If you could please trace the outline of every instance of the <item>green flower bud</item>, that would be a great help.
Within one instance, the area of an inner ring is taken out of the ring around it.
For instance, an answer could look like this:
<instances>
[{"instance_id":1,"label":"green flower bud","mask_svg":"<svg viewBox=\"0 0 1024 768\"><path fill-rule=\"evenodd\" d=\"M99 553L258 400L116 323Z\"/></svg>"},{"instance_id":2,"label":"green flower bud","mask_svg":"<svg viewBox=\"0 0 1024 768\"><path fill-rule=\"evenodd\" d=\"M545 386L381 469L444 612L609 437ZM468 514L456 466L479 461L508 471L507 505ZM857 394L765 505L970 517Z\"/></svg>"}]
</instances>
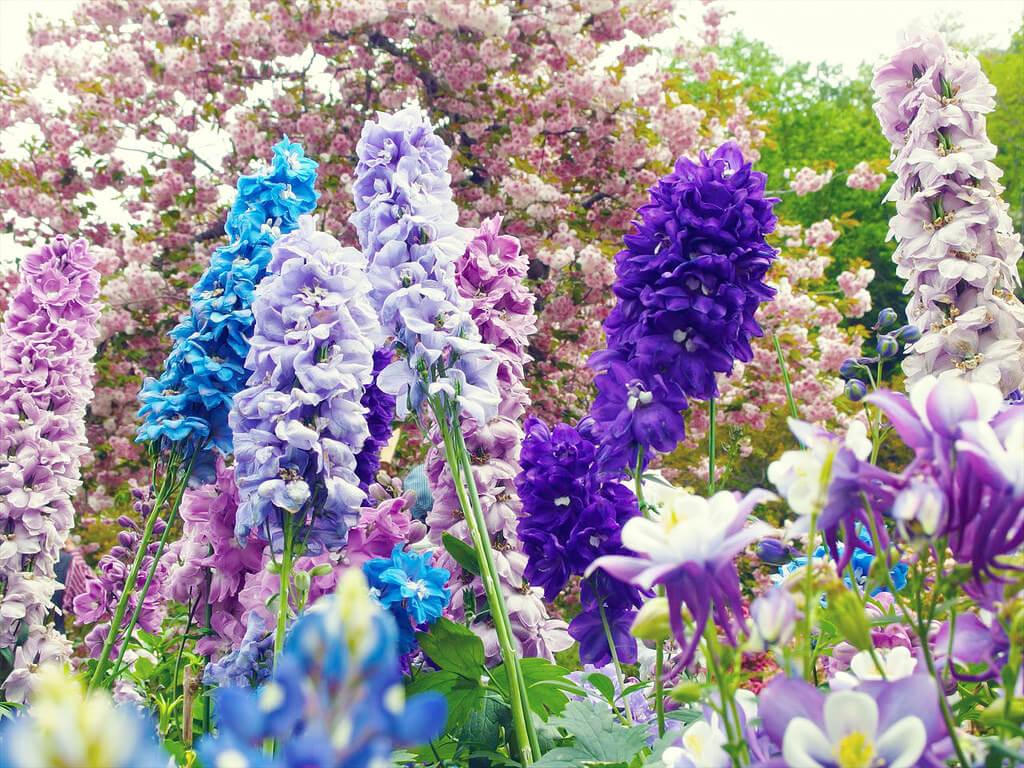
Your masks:
<instances>
[{"instance_id":1,"label":"green flower bud","mask_svg":"<svg viewBox=\"0 0 1024 768\"><path fill-rule=\"evenodd\" d=\"M670 691L671 698L681 703L692 703L700 700L702 692L702 687L698 683L687 680L683 680Z\"/></svg>"},{"instance_id":2,"label":"green flower bud","mask_svg":"<svg viewBox=\"0 0 1024 768\"><path fill-rule=\"evenodd\" d=\"M653 642L658 642L668 639L671 633L668 601L666 597L658 596L647 601L638 612L630 629L632 635L642 640Z\"/></svg>"},{"instance_id":3,"label":"green flower bud","mask_svg":"<svg viewBox=\"0 0 1024 768\"><path fill-rule=\"evenodd\" d=\"M292 575L293 582L297 590L303 593L307 593L310 589L311 581L310 573L305 571L295 571Z\"/></svg>"},{"instance_id":4,"label":"green flower bud","mask_svg":"<svg viewBox=\"0 0 1024 768\"><path fill-rule=\"evenodd\" d=\"M854 594L844 586L840 585L829 590L827 594L829 612L836 626L848 642L859 650L869 650L872 646L870 626L860 602Z\"/></svg>"},{"instance_id":5,"label":"green flower bud","mask_svg":"<svg viewBox=\"0 0 1024 768\"><path fill-rule=\"evenodd\" d=\"M314 577L327 575L331 573L333 569L331 563L322 563L317 565L310 571L310 575Z\"/></svg>"}]
</instances>

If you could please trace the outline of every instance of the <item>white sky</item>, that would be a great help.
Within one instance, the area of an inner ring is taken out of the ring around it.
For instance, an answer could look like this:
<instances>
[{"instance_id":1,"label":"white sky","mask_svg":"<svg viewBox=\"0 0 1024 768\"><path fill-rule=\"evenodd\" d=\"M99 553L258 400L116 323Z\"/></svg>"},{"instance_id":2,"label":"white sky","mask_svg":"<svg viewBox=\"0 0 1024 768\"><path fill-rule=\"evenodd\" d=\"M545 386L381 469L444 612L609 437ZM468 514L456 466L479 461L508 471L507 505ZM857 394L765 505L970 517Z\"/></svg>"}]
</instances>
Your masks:
<instances>
[{"instance_id":1,"label":"white sky","mask_svg":"<svg viewBox=\"0 0 1024 768\"><path fill-rule=\"evenodd\" d=\"M721 0L718 5L730 13L723 22L724 33L739 30L749 37L765 41L787 61L827 62L841 65L848 76L855 76L862 60L872 64L898 47L904 28L919 23L937 23L945 18L962 25L961 41L1004 48L1024 17L1024 0ZM10 72L29 51L27 40L29 17L37 12L52 20L69 19L79 0L0 0L0 69ZM0 234L0 266L24 250L4 235ZM703 6L696 0L678 0L679 10L695 21L703 12Z\"/></svg>"}]
</instances>

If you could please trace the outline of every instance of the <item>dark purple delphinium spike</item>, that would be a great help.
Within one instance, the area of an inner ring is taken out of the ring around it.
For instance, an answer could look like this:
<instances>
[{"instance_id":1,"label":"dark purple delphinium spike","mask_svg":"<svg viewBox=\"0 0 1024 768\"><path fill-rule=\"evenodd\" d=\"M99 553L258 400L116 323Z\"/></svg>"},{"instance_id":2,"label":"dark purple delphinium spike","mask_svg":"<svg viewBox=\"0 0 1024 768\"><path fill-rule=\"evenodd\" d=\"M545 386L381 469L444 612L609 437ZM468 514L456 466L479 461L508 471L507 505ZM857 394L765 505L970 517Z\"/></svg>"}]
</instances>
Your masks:
<instances>
[{"instance_id":1,"label":"dark purple delphinium spike","mask_svg":"<svg viewBox=\"0 0 1024 768\"><path fill-rule=\"evenodd\" d=\"M591 413L601 442L599 459L605 469L622 469L635 463L638 448L668 452L686 435L681 413L690 397L705 401L718 395L715 374L731 372L735 360L751 360L750 339L763 333L754 316L759 304L775 294L763 280L776 253L763 239L773 230L777 219L772 210L776 199L764 197L766 175L752 170L735 143L726 143L710 156L701 153L698 163L681 157L674 170L651 189L651 202L639 209L634 232L625 237L625 248L617 254L614 291L619 301L604 323L608 347L592 356L589 365L599 372L595 382L599 392Z\"/></svg>"},{"instance_id":2,"label":"dark purple delphinium spike","mask_svg":"<svg viewBox=\"0 0 1024 768\"><path fill-rule=\"evenodd\" d=\"M377 386L377 379L381 371L391 362L393 356L390 348L383 348L375 351L373 355L373 382L366 387L360 404L367 408L366 421L370 433L356 457L355 472L359 480L360 488L365 492L373 482L380 465L380 453L382 448L387 445L392 433L392 423L395 417L396 400L395 396L384 392Z\"/></svg>"}]
</instances>

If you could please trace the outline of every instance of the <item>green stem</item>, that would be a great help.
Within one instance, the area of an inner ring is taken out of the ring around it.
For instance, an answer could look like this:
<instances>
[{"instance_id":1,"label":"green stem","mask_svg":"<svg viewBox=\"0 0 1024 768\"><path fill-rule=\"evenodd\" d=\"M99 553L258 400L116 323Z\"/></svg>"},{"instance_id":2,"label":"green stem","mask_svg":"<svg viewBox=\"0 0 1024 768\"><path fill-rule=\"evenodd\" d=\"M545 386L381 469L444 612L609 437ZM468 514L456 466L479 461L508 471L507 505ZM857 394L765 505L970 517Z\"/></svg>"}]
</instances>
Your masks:
<instances>
[{"instance_id":1,"label":"green stem","mask_svg":"<svg viewBox=\"0 0 1024 768\"><path fill-rule=\"evenodd\" d=\"M455 486L479 560L482 580L488 600L508 678L513 724L523 766L531 766L540 753L539 742L530 716L523 675L512 640L511 624L500 588L485 520L481 509L469 455L460 426L457 411L447 402L443 403L438 399L430 402L442 436L447 460L455 482Z\"/></svg>"},{"instance_id":2,"label":"green stem","mask_svg":"<svg viewBox=\"0 0 1024 768\"><path fill-rule=\"evenodd\" d=\"M168 471L161 486L157 492L152 509L146 521L132 566L125 581L125 585L110 622L110 627L94 672L86 692L92 692L102 681L122 621L149 543L152 537L152 532L161 508L171 491L172 482L177 468L177 453L172 453L168 460Z\"/></svg>"},{"instance_id":3,"label":"green stem","mask_svg":"<svg viewBox=\"0 0 1024 768\"><path fill-rule=\"evenodd\" d=\"M808 540L807 562L805 566L806 572L804 583L804 596L805 600L804 617L806 644L804 654L804 677L813 684L815 675L815 663L812 632L814 615L817 601L813 599L813 581L815 541L817 530L818 509L811 512L810 530Z\"/></svg>"},{"instance_id":4,"label":"green stem","mask_svg":"<svg viewBox=\"0 0 1024 768\"><path fill-rule=\"evenodd\" d=\"M276 666L283 650L290 607L289 595L290 591L290 573L292 565L292 550L294 533L292 527L292 515L284 510L282 516L283 545L282 558L279 573L279 587L277 621L275 630L273 663Z\"/></svg>"},{"instance_id":5,"label":"green stem","mask_svg":"<svg viewBox=\"0 0 1024 768\"><path fill-rule=\"evenodd\" d=\"M773 332L772 336L774 347L776 351L786 391L791 415L794 419L798 419L799 417L794 398L792 393L791 384L785 360L777 334Z\"/></svg>"},{"instance_id":6,"label":"green stem","mask_svg":"<svg viewBox=\"0 0 1024 768\"><path fill-rule=\"evenodd\" d=\"M746 750L746 744L742 737L742 722L740 718L734 695L730 692L718 658L718 645L714 623L709 620L705 626L704 633L706 656L718 689L721 702L721 715L730 746L734 747L738 750Z\"/></svg>"},{"instance_id":7,"label":"green stem","mask_svg":"<svg viewBox=\"0 0 1024 768\"><path fill-rule=\"evenodd\" d=\"M624 677L609 623L607 619L603 601L599 606L599 610L606 638L616 673L620 692L624 691L625 687ZM630 706L628 701L628 697L623 696L623 704L625 711L627 721L629 725L633 725L633 719Z\"/></svg>"},{"instance_id":8,"label":"green stem","mask_svg":"<svg viewBox=\"0 0 1024 768\"><path fill-rule=\"evenodd\" d=\"M709 475L708 484L708 496L714 495L715 489L716 432L716 399L712 397L709 401L709 421L708 444Z\"/></svg>"}]
</instances>

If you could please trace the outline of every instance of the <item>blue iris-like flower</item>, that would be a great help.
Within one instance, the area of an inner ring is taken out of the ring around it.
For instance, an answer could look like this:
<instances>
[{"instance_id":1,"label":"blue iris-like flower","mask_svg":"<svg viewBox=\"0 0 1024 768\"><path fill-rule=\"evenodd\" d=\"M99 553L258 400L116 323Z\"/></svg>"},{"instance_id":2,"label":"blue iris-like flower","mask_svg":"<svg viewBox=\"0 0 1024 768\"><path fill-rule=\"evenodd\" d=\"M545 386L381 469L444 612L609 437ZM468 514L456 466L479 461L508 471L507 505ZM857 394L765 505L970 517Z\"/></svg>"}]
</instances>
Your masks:
<instances>
[{"instance_id":1,"label":"blue iris-like flower","mask_svg":"<svg viewBox=\"0 0 1024 768\"><path fill-rule=\"evenodd\" d=\"M867 579L876 555L861 549L855 549L850 564L859 588L863 589L867 583ZM772 577L777 583L781 583L792 573L802 568L807 562L806 556L798 556L778 569L779 577ZM899 592L907 584L908 565L903 562L897 562L890 571L893 584ZM858 526L858 536L862 542L870 546L871 542L866 530L862 526ZM829 552L825 547L819 546L814 553L814 559L829 558ZM889 591L887 584L875 588L870 592L871 596ZM852 588L848 573L843 571L843 582L848 588ZM845 544L838 542L836 546L838 555L841 559Z\"/></svg>"},{"instance_id":2,"label":"blue iris-like flower","mask_svg":"<svg viewBox=\"0 0 1024 768\"><path fill-rule=\"evenodd\" d=\"M266 274L271 255L270 246L281 234L295 229L300 215L312 212L318 196L314 189L317 162L305 157L301 147L286 138L274 146L273 162L253 175L240 177L237 197L224 227L232 243L215 250L208 268L191 291L189 312L170 333L173 345L159 379L147 378L140 393L142 423L137 432L138 441L151 441L166 449L173 445L184 446L186 456L209 445L226 455L232 451L232 436L227 417L234 395L243 388L249 375L244 366L253 324L251 305L256 286Z\"/></svg>"},{"instance_id":3,"label":"blue iris-like flower","mask_svg":"<svg viewBox=\"0 0 1024 768\"><path fill-rule=\"evenodd\" d=\"M415 643L410 627L423 628L437 620L450 601L451 593L445 586L451 574L447 569L430 566L433 552L416 553L403 551L402 545L396 545L390 558L376 558L364 564L363 569L371 588L371 593L381 605L387 607L395 617L402 635L403 646ZM410 628L408 634L404 631L406 627Z\"/></svg>"}]
</instances>

